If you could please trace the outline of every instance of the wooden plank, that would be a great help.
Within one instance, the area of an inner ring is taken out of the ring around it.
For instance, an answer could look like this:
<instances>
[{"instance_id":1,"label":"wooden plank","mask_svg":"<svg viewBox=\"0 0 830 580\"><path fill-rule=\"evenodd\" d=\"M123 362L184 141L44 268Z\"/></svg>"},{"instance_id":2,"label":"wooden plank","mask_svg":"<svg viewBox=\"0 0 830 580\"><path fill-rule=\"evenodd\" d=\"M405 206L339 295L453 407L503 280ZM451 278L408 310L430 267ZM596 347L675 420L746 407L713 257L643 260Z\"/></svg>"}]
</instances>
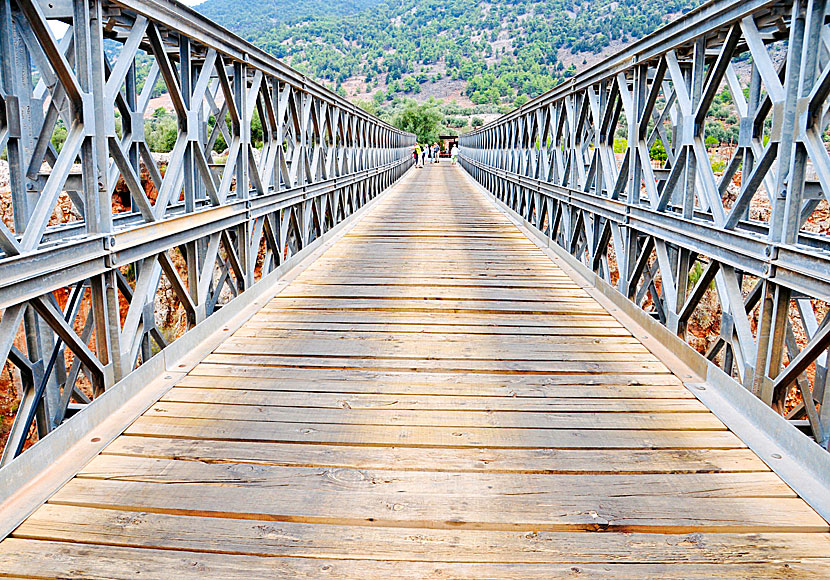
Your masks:
<instances>
[{"instance_id":1,"label":"wooden plank","mask_svg":"<svg viewBox=\"0 0 830 580\"><path fill-rule=\"evenodd\" d=\"M571 326L529 327L486 325L453 325L408 323L359 322L339 321L335 319L321 320L290 320L286 317L268 320L259 318L248 322L236 332L234 336L260 336L293 337L300 338L306 335L317 336L324 336L337 333L349 333L356 337L368 335L369 333L384 334L391 336L417 334L422 336L439 335L450 339L462 336L508 336L512 335L525 336L529 335L553 338L574 338L574 330ZM590 326L583 325L577 328L580 338L587 340L603 337L612 337L622 341L635 340L626 329L598 325Z\"/></svg>"},{"instance_id":2,"label":"wooden plank","mask_svg":"<svg viewBox=\"0 0 830 580\"><path fill-rule=\"evenodd\" d=\"M469 376L446 372L386 371L351 369L307 369L299 368L281 369L245 365L239 364L199 363L180 384L189 384L190 379L196 377L219 377L224 383L213 382L211 386L231 385L225 388L296 390L295 384L299 382L299 388L308 391L365 392L397 394L555 397L579 396L584 397L679 398L693 397L674 375L662 374L517 374L488 373Z\"/></svg>"},{"instance_id":3,"label":"wooden plank","mask_svg":"<svg viewBox=\"0 0 830 580\"><path fill-rule=\"evenodd\" d=\"M582 361L560 360L544 361L500 360L485 359L481 360L472 360L464 357L443 359L414 357L410 358L361 358L348 356L336 358L324 356L290 356L217 352L206 357L204 361L209 363L236 364L241 363L239 354L244 355L244 364L254 366L350 370L355 369L368 369L380 371L406 370L415 372L434 371L465 373L503 374L510 373L533 374L581 374L590 375L606 373L611 374L670 374L661 362Z\"/></svg>"},{"instance_id":4,"label":"wooden plank","mask_svg":"<svg viewBox=\"0 0 830 580\"><path fill-rule=\"evenodd\" d=\"M450 273L455 270L462 269L479 276L491 273L509 275L522 275L522 271L527 269L539 270L543 273L554 273L557 271L543 266L541 261L537 263L517 264L512 260L506 259L501 261L487 260L482 260L472 263L468 259L444 260L438 261L434 260L400 259L381 260L373 259L367 262L371 257L354 256L350 258L329 258L323 256L308 272L320 274L329 269L337 267L352 274L389 271L391 269L405 269L411 274L433 274Z\"/></svg>"},{"instance_id":5,"label":"wooden plank","mask_svg":"<svg viewBox=\"0 0 830 580\"><path fill-rule=\"evenodd\" d=\"M291 522L268 522L131 512L46 504L14 532L14 537L63 541L77 541L87 544L116 545L125 543L146 548L169 548L198 551L215 544L227 553L255 555L392 561L526 563L675 563L745 564L749 553L753 562L797 561L830 552L830 537L822 534L762 533L750 535L725 533L685 535L641 534L578 534L558 532L525 533L508 531L464 530L463 534L456 531L406 528L383 528L360 526L320 526Z\"/></svg>"},{"instance_id":6,"label":"wooden plank","mask_svg":"<svg viewBox=\"0 0 830 580\"><path fill-rule=\"evenodd\" d=\"M581 474L546 474L515 472L506 473L396 470L390 467L372 470L343 468L325 468L225 462L207 462L114 455L99 455L78 473L79 478L153 483L188 484L204 484L253 488L278 489L287 494L308 494L314 498L327 493L339 493L347 503L352 493L393 494L403 497L411 495L428 495L506 498L512 496L551 496L544 501L561 496L601 501L617 497L646 499L681 495L685 498L793 498L797 496L774 472L729 473L635 474L617 474L597 473L588 478Z\"/></svg>"},{"instance_id":7,"label":"wooden plank","mask_svg":"<svg viewBox=\"0 0 830 580\"><path fill-rule=\"evenodd\" d=\"M170 390L161 400L171 402L204 403L227 405L249 405L305 408L452 411L458 412L469 411L487 412L491 411L540 412L611 412L634 413L709 413L708 409L696 399L673 399L595 398L571 397L567 398L533 397L424 396L380 394L297 392L190 387L186 385L180 385Z\"/></svg>"},{"instance_id":8,"label":"wooden plank","mask_svg":"<svg viewBox=\"0 0 830 580\"><path fill-rule=\"evenodd\" d=\"M268 312L260 312L245 325L266 324L282 321L307 321L316 323L323 327L330 322L387 324L424 326L438 324L453 327L464 327L471 326L489 328L534 329L541 330L563 328L574 329L578 332L584 329L597 328L611 328L623 331L625 336L631 336L630 332L626 330L615 320L611 319L603 314L597 315L586 314L575 317L564 314L559 316L538 318L507 314L496 314L482 315L474 313L457 313L436 311L414 312L399 312L395 311L383 312L374 311L324 310L293 310L287 309Z\"/></svg>"},{"instance_id":9,"label":"wooden plank","mask_svg":"<svg viewBox=\"0 0 830 580\"><path fill-rule=\"evenodd\" d=\"M277 304L279 300L290 298L342 298L414 300L432 299L451 300L479 300L508 302L512 301L525 302L555 301L561 303L595 305L596 301L582 289L575 285L557 289L548 285L542 288L479 287L459 286L450 287L425 285L421 287L414 286L382 285L373 286L361 285L305 284L289 286L269 303Z\"/></svg>"},{"instance_id":10,"label":"wooden plank","mask_svg":"<svg viewBox=\"0 0 830 580\"><path fill-rule=\"evenodd\" d=\"M641 496L591 497L556 494L493 496L471 496L440 493L391 493L350 491L346 482L335 491L307 493L300 488L295 494L292 487L275 489L244 485L212 485L208 483L176 482L155 483L97 479L74 478L49 500L52 504L216 517L347 525L424 527L438 529L480 529L538 531L605 531L665 533L722 532L828 532L828 525L799 498L685 497L679 503L677 494L666 496Z\"/></svg>"},{"instance_id":11,"label":"wooden plank","mask_svg":"<svg viewBox=\"0 0 830 580\"><path fill-rule=\"evenodd\" d=\"M144 417L172 417L218 419L225 421L254 420L261 422L300 423L319 423L331 425L468 427L498 429L582 429L699 430L725 430L725 426L712 413L686 412L665 413L585 412L562 412L484 411L369 409L342 407L338 408L288 407L239 404L230 405L222 404L159 401L144 413Z\"/></svg>"},{"instance_id":12,"label":"wooden plank","mask_svg":"<svg viewBox=\"0 0 830 580\"><path fill-rule=\"evenodd\" d=\"M507 253L503 255L498 249L501 245L502 240L495 240L489 253L477 253L449 248L445 251L433 248L432 251L413 247L397 250L387 244L368 244L350 243L347 239L345 244L339 248L334 248L321 257L319 261L310 267L319 270L334 260L342 261L345 265L374 266L390 263L406 263L428 268L440 268L450 264L465 264L467 271L483 265L488 266L492 265L508 270L518 271L528 267L538 268L541 274L561 275L563 271L543 254L530 248L525 249L524 253ZM371 256L371 261L364 261Z\"/></svg>"},{"instance_id":13,"label":"wooden plank","mask_svg":"<svg viewBox=\"0 0 830 580\"><path fill-rule=\"evenodd\" d=\"M554 302L534 301L525 302L469 299L440 299L426 297L422 299L348 298L281 298L277 296L264 307L262 312L267 313L289 309L312 310L333 310L419 312L441 311L446 312L467 312L477 314L519 314L525 316L548 316L566 314L580 316L588 314L608 316L598 303L585 304L574 301L558 301Z\"/></svg>"},{"instance_id":14,"label":"wooden plank","mask_svg":"<svg viewBox=\"0 0 830 580\"><path fill-rule=\"evenodd\" d=\"M325 345L350 343L367 346L367 349L377 349L379 344L391 344L412 349L419 345L429 349L456 349L468 344L483 349L498 350L503 353L518 349L525 359L527 350L596 353L615 353L648 354L649 350L633 337L614 337L568 336L508 335L493 341L489 335L481 335L461 333L454 334L430 335L424 333L372 332L356 331L344 332L331 329L313 332L293 332L268 328L251 328L243 327L223 344L255 345L264 344L285 345L289 342L319 350Z\"/></svg>"},{"instance_id":15,"label":"wooden plank","mask_svg":"<svg viewBox=\"0 0 830 580\"><path fill-rule=\"evenodd\" d=\"M519 343L512 353L507 348L501 348L500 342L475 340L463 341L451 341L423 339L398 340L370 337L361 341L336 338L316 338L305 340L285 340L266 337L231 337L213 351L217 354L252 355L259 354L286 357L348 357L352 359L373 358L410 360L428 356L434 361L453 360L478 361L531 361L550 362L557 361L598 363L624 362L648 362L659 364L658 359L642 346L574 344L534 344L529 340L515 340L510 342Z\"/></svg>"},{"instance_id":16,"label":"wooden plank","mask_svg":"<svg viewBox=\"0 0 830 580\"><path fill-rule=\"evenodd\" d=\"M246 555L146 549L17 539L10 539L0 544L0 569L25 569L34 578L64 578L67 570L73 570L72 577L81 580L106 578L116 580L133 580L138 577L157 578L175 577L179 580L203 580L207 578L306 578L316 580L323 578L379 578L402 577L430 580L515 580L542 580L571 579L577 574L590 578L619 580L620 579L663 578L669 580L710 580L716 577L766 579L776 578L825 579L828 561L820 558L784 562L736 563L726 568L721 564L694 563L690 564L611 564L531 563L518 566L513 563L408 562L379 560L296 558L265 558Z\"/></svg>"},{"instance_id":17,"label":"wooden plank","mask_svg":"<svg viewBox=\"0 0 830 580\"><path fill-rule=\"evenodd\" d=\"M341 445L276 443L247 441L222 441L198 439L175 439L121 435L105 450L104 454L191 460L211 462L257 463L272 465L367 469L393 468L399 470L508 473L513 472L579 474L608 473L684 473L763 472L770 469L748 449L629 449L622 453L613 449L564 449L432 448L427 451L416 447L384 447Z\"/></svg>"},{"instance_id":18,"label":"wooden plank","mask_svg":"<svg viewBox=\"0 0 830 580\"><path fill-rule=\"evenodd\" d=\"M535 254L534 247L531 243L518 243L510 238L472 239L449 239L438 248L431 238L419 238L410 236L403 240L398 240L392 237L376 237L357 236L345 238L342 244L332 247L326 254L327 258L343 257L348 259L356 255L364 255L372 251L376 252L378 257L383 259L396 258L411 258L415 253L419 259L429 258L440 261L445 258L481 261L504 260L504 258L515 258L514 264L540 262L535 257L528 259L530 254ZM576 284L563 272L549 261L546 265L547 269L543 271L552 277L558 277L572 285ZM498 244L498 256L494 256L494 241Z\"/></svg>"},{"instance_id":19,"label":"wooden plank","mask_svg":"<svg viewBox=\"0 0 830 580\"><path fill-rule=\"evenodd\" d=\"M402 272L393 279L384 278L399 267L388 266L383 268L375 268L340 270L340 276L347 276L353 280L367 279L369 287L391 286L396 287L404 287L416 285L420 279L428 281L427 286L449 288L485 288L497 285L514 288L542 286L559 290L573 288L564 282L544 276L540 277L525 273L489 271L485 274L477 271L459 275L457 269L455 274L450 270L437 272L409 269ZM299 278L298 288L305 282L337 285L338 277L326 279L326 270L310 270L305 272L305 278Z\"/></svg>"},{"instance_id":20,"label":"wooden plank","mask_svg":"<svg viewBox=\"0 0 830 580\"><path fill-rule=\"evenodd\" d=\"M308 286L322 287L327 286L347 286L370 287L378 286L405 287L444 288L448 289L467 288L551 289L553 290L581 288L565 275L557 276L536 276L530 275L509 280L497 280L475 276L464 276L462 272L454 276L410 278L400 273L381 275L373 277L360 277L352 275L348 272L340 272L316 275L308 270L292 282L292 286L299 289L304 289Z\"/></svg>"},{"instance_id":21,"label":"wooden plank","mask_svg":"<svg viewBox=\"0 0 830 580\"><path fill-rule=\"evenodd\" d=\"M323 256L308 270L312 273L320 273L338 266L342 269L353 274L374 271L381 271L396 268L406 269L411 274L416 272L428 274L447 273L460 269L480 275L484 273L498 273L510 275L521 275L523 270L535 269L544 274L554 275L559 271L549 263L543 255L539 260L512 260L508 257L495 259L483 259L473 260L469 257L443 258L429 259L428 257L422 258L400 256L383 259L377 256L377 250L365 249L365 254L356 256L354 252L349 252L348 256Z\"/></svg>"},{"instance_id":22,"label":"wooden plank","mask_svg":"<svg viewBox=\"0 0 830 580\"><path fill-rule=\"evenodd\" d=\"M371 426L340 424L266 422L249 420L233 420L145 416L135 421L124 433L136 435L215 440L263 441L299 443L320 443L385 446L431 447L547 448L628 449L718 448L722 449L743 448L744 444L730 432L724 430L716 431L610 429L594 429L582 431L570 429L532 429L429 426L431 427L381 425Z\"/></svg>"},{"instance_id":23,"label":"wooden plank","mask_svg":"<svg viewBox=\"0 0 830 580\"><path fill-rule=\"evenodd\" d=\"M560 268L543 254L534 250L532 245L507 241L503 238L488 240L457 241L453 244L437 244L430 240L410 239L396 241L392 238L367 240L346 237L342 243L332 247L325 254L326 259L342 258L347 261L366 256L370 253L375 253L373 263L399 259L408 259L422 262L441 263L448 261L466 261L472 265L480 262L493 263L503 263L511 265L518 269L524 265L543 265L542 271L565 275Z\"/></svg>"}]
</instances>

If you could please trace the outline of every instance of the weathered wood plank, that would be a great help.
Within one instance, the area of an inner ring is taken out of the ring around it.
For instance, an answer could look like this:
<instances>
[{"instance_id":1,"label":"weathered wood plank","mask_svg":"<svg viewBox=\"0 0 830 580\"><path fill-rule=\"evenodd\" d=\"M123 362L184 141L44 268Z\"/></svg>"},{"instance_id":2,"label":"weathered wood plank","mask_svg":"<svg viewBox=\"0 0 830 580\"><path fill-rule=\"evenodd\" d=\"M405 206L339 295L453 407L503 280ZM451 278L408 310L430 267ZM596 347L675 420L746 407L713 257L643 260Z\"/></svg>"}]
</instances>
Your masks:
<instances>
[{"instance_id":1,"label":"weathered wood plank","mask_svg":"<svg viewBox=\"0 0 830 580\"><path fill-rule=\"evenodd\" d=\"M600 531L681 533L704 532L829 532L828 525L799 498L708 498L668 496L622 496L600 498L555 494L496 496L468 496L431 492L406 494L349 491L347 484L337 491L305 493L302 489L294 494L291 487L270 488L185 482L154 483L97 479L74 478L49 500L54 504L230 518L304 522L325 524L398 526L455 529L459 528L536 531Z\"/></svg>"},{"instance_id":2,"label":"weathered wood plank","mask_svg":"<svg viewBox=\"0 0 830 580\"><path fill-rule=\"evenodd\" d=\"M549 286L538 288L477 287L407 286L385 285L372 286L362 285L322 285L306 283L302 285L291 286L279 295L279 300L301 298L342 298L415 300L430 299L453 300L492 300L525 302L552 301L593 305L597 303L582 289L577 286L555 289ZM270 302L275 305L280 302Z\"/></svg>"},{"instance_id":3,"label":"weathered wood plank","mask_svg":"<svg viewBox=\"0 0 830 580\"><path fill-rule=\"evenodd\" d=\"M649 362L661 364L656 357L641 346L632 348L626 353L628 345L617 347L610 345L535 345L531 343L516 346L512 353L501 348L496 341L438 341L426 339L404 341L388 339L349 340L320 338L305 340L284 340L265 337L234 337L225 342L213 352L219 354L252 355L259 354L308 358L313 357L347 357L351 359L372 358L395 359L410 359L428 356L433 360L459 360L472 361L484 359L490 361L536 361L545 362L558 361L602 363L621 362Z\"/></svg>"},{"instance_id":4,"label":"weathered wood plank","mask_svg":"<svg viewBox=\"0 0 830 580\"><path fill-rule=\"evenodd\" d=\"M288 466L206 462L100 454L77 475L82 478L155 483L207 484L253 488L280 488L286 493L317 495L331 492L340 493L347 503L351 493L416 495L439 494L444 496L487 497L532 496L536 497L565 495L569 497L600 501L617 497L670 497L677 494L698 498L794 498L796 494L772 472L731 473L637 474L595 474L591 477L575 474L508 473L395 470L391 467L377 470Z\"/></svg>"},{"instance_id":5,"label":"weathered wood plank","mask_svg":"<svg viewBox=\"0 0 830 580\"><path fill-rule=\"evenodd\" d=\"M632 338L598 338L578 336L546 337L510 335L494 340L489 336L469 335L456 335L450 336L379 333L318 333L312 336L272 333L265 331L248 337L238 331L221 346L229 351L233 348L251 348L253 352L293 353L310 355L319 354L347 354L354 351L354 356L388 356L403 353L411 355L430 350L446 359L464 354L467 358L486 357L508 358L511 352L519 354L525 360L535 357L541 358L546 356L559 357L564 352L574 360L582 360L574 357L579 356L586 358L594 356L599 360L604 360L602 355L623 354L631 356L631 360L658 360L643 345ZM475 353L467 353L467 349L476 349Z\"/></svg>"},{"instance_id":6,"label":"weathered wood plank","mask_svg":"<svg viewBox=\"0 0 830 580\"><path fill-rule=\"evenodd\" d=\"M667 399L596 398L574 397L565 398L531 397L427 396L376 394L333 393L203 388L180 385L170 390L161 400L173 402L206 403L228 405L251 405L343 409L367 409L443 411L467 411L566 412L584 412L655 413L695 412L709 414L708 408L695 399Z\"/></svg>"},{"instance_id":7,"label":"weathered wood plank","mask_svg":"<svg viewBox=\"0 0 830 580\"><path fill-rule=\"evenodd\" d=\"M426 427L377 425L373 426L314 423L285 423L254 421L150 416L145 415L135 421L124 433L135 435L177 437L193 439L347 444L360 445L426 447L558 448L614 449L691 448L703 449L708 448L731 449L745 447L730 431L648 430L622 429L594 429L581 431L572 429L545 429L485 428L432 426Z\"/></svg>"},{"instance_id":8,"label":"weathered wood plank","mask_svg":"<svg viewBox=\"0 0 830 580\"><path fill-rule=\"evenodd\" d=\"M830 536L819 534L794 534L790 533L665 535L661 534L578 534L558 532L465 531L355 526L321 526L291 522L270 522L128 512L46 504L13 533L15 537L112 545L128 543L140 547L201 551L215 543L228 553L255 555L392 561L526 563L676 563L746 564L748 558L753 562L797 561L830 551Z\"/></svg>"},{"instance_id":9,"label":"weathered wood plank","mask_svg":"<svg viewBox=\"0 0 830 580\"><path fill-rule=\"evenodd\" d=\"M284 321L307 321L317 323L319 328L325 328L328 323L333 322L361 324L390 324L410 326L441 325L456 327L505 328L515 330L534 329L538 332L549 329L553 332L560 328L566 328L581 334L582 329L610 328L622 331L624 336L630 336L630 332L626 330L616 321L602 314L583 314L575 317L565 314L553 317L527 317L509 314L496 314L483 315L472 313L431 311L417 312L326 310L293 310L285 309L258 313L256 317L249 321L246 325L266 325Z\"/></svg>"},{"instance_id":10,"label":"weathered wood plank","mask_svg":"<svg viewBox=\"0 0 830 580\"><path fill-rule=\"evenodd\" d=\"M516 314L524 316L554 316L564 314L579 316L588 314L601 315L606 313L596 302L584 303L576 301L529 301L525 302L470 299L445 299L427 297L420 299L350 298L346 297L334 298L283 298L275 297L262 310L266 313L291 309L304 310L331 310L421 312L439 311L456 313L465 312L476 314Z\"/></svg>"},{"instance_id":11,"label":"weathered wood plank","mask_svg":"<svg viewBox=\"0 0 830 580\"><path fill-rule=\"evenodd\" d=\"M457 373L396 370L385 371L352 369L306 369L300 368L280 369L246 365L240 360L236 363L202 363L193 368L181 384L186 384L191 377L217 377L223 379L240 380L239 385L247 383L248 387L286 384L286 390L291 390L292 381L300 381L304 390L328 390L327 385L341 385L342 392L363 392L361 385L368 384L374 388L387 389L378 392L398 393L494 396L541 396L546 397L589 396L593 393L600 397L665 398L693 397L674 375L666 374L521 374L495 373L464 375ZM355 390L351 390L346 384L355 386Z\"/></svg>"},{"instance_id":12,"label":"weathered wood plank","mask_svg":"<svg viewBox=\"0 0 830 580\"><path fill-rule=\"evenodd\" d=\"M704 431L727 429L712 413L684 412L671 413L581 412L474 411L414 410L340 407L336 408L262 406L245 404L221 404L160 401L145 412L144 417L174 417L212 419L227 421L254 420L261 422L300 423L315 423L333 425L455 427L464 428L468 427L498 429L578 429L583 430L604 429L677 430Z\"/></svg>"},{"instance_id":13,"label":"weathered wood plank","mask_svg":"<svg viewBox=\"0 0 830 580\"><path fill-rule=\"evenodd\" d=\"M241 363L240 356L244 357L244 364L254 366L325 369L361 369L382 371L407 370L415 372L434 371L465 373L486 373L503 374L510 373L535 374L582 374L589 375L605 373L622 374L671 374L661 362L589 361L556 360L546 361L524 361L520 359L488 360L476 360L463 357L442 359L420 357L404 358L366 358L346 356L338 358L323 356L314 357L215 352L205 358L203 362L226 364Z\"/></svg>"},{"instance_id":14,"label":"weathered wood plank","mask_svg":"<svg viewBox=\"0 0 830 580\"><path fill-rule=\"evenodd\" d=\"M615 449L564 449L542 448L525 449L473 448L431 448L428 452L416 447L388 447L345 445L275 443L268 442L205 440L121 435L105 450L105 454L215 462L254 463L273 465L368 469L393 468L397 470L507 473L511 472L580 474L609 473L687 473L762 472L770 470L755 454L746 449L628 449L623 453Z\"/></svg>"},{"instance_id":15,"label":"weathered wood plank","mask_svg":"<svg viewBox=\"0 0 830 580\"><path fill-rule=\"evenodd\" d=\"M694 563L690 564L620 564L588 563L575 566L570 563L535 563L518 566L512 563L455 563L379 561L302 558L266 558L244 555L182 551L159 550L14 539L0 543L0 570L25 569L33 578L65 578L67 569L72 571L72 577L81 580L107 578L115 580L133 580L137 578L176 578L180 580L203 580L207 578L306 578L316 580L323 578L337 579L406 577L427 580L542 580L571 579L576 574L599 579L621 579L710 580L715 577L758 579L798 578L808 580L826 578L828 560L820 558L783 562L737 563L726 568L721 564Z\"/></svg>"},{"instance_id":16,"label":"weathered wood plank","mask_svg":"<svg viewBox=\"0 0 830 580\"><path fill-rule=\"evenodd\" d=\"M385 337L391 340L409 339L414 335L429 340L457 341L470 339L483 340L496 336L511 336L526 340L534 340L544 343L585 344L602 340L611 345L625 344L639 346L640 342L623 329L586 326L577 327L565 326L546 328L528 327L474 326L469 325L407 324L361 322L326 322L278 320L271 321L257 320L246 324L234 333L234 337L251 337L289 339L304 339L314 337L344 337L354 340L371 339L372 336Z\"/></svg>"}]
</instances>

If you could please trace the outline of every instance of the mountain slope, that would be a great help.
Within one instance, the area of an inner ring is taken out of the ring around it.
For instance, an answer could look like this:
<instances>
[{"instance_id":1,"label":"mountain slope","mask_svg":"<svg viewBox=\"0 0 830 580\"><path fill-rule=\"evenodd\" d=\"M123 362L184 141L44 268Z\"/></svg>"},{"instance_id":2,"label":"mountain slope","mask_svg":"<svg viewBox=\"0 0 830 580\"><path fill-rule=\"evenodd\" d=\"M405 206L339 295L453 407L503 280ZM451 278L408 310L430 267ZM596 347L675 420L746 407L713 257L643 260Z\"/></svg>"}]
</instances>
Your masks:
<instances>
[{"instance_id":1,"label":"mountain slope","mask_svg":"<svg viewBox=\"0 0 830 580\"><path fill-rule=\"evenodd\" d=\"M327 81L351 97L373 98L377 106L404 94L446 97L454 93L469 104L514 105L539 95L575 73L580 65L650 32L674 16L690 11L699 0L491 0L483 3L476 0L352 0L352 4L328 4L322 14L318 2L292 5L297 17L268 20L264 5L249 9L250 0L211 0L198 8L222 24L316 78Z\"/></svg>"},{"instance_id":2,"label":"mountain slope","mask_svg":"<svg viewBox=\"0 0 830 580\"><path fill-rule=\"evenodd\" d=\"M339 17L355 14L378 3L379 0L289 0L208 0L194 7L201 13L248 40L255 40L270 29L288 23L308 18Z\"/></svg>"}]
</instances>

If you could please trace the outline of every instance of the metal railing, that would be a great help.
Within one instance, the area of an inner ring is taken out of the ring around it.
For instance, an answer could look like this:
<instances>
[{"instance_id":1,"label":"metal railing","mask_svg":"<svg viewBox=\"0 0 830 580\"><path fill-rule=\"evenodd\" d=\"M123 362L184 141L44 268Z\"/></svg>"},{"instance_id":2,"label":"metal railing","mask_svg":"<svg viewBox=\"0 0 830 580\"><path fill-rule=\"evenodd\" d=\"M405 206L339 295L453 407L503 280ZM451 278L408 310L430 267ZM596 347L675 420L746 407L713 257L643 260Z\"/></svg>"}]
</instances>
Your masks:
<instances>
[{"instance_id":1,"label":"metal railing","mask_svg":"<svg viewBox=\"0 0 830 580\"><path fill-rule=\"evenodd\" d=\"M712 328L704 355L780 413L797 422L826 448L830 437L830 390L827 386L830 315L830 157L829 153L830 33L826 0L713 0L493 123L460 137L461 164L484 187L586 267L679 336L698 346ZM730 125L732 146L712 143L722 141Z\"/></svg>"},{"instance_id":2,"label":"metal railing","mask_svg":"<svg viewBox=\"0 0 830 580\"><path fill-rule=\"evenodd\" d=\"M22 395L1 463L5 464L19 454L35 428L40 437L152 357L186 329L193 328L393 183L410 166L414 137L389 126L182 5L163 0L0 0L0 152L8 160L10 193L0 195L7 222L0 221L0 356L5 380L12 379ZM155 88L164 86L177 127L168 157L160 167L146 140L145 125ZM176 308L180 329L166 328L159 320L159 308ZM227 145L227 156L215 160L213 152L220 137ZM261 125L261 146L251 136ZM63 143L51 138L66 131Z\"/></svg>"}]
</instances>

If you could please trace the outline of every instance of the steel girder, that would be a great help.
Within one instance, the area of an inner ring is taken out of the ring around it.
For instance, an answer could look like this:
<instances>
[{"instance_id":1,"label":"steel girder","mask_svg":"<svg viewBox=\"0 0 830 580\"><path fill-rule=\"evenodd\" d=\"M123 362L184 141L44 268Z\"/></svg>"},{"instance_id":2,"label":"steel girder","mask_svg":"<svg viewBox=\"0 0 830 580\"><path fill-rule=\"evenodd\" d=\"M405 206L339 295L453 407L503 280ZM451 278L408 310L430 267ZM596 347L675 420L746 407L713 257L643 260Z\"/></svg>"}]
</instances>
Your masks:
<instances>
[{"instance_id":1,"label":"steel girder","mask_svg":"<svg viewBox=\"0 0 830 580\"><path fill-rule=\"evenodd\" d=\"M830 33L827 0L746 1L714 0L492 123L460 138L461 165L486 189L678 335L700 347L700 337L689 332L692 321L702 330L715 329L718 335L706 345L706 356L772 407L800 423L825 448L830 440L830 388L826 388L830 333L830 159L827 144L830 139ZM725 111L740 128L735 146L728 149L722 164L711 157L705 140ZM803 401L793 407L793 390Z\"/></svg>"},{"instance_id":2,"label":"steel girder","mask_svg":"<svg viewBox=\"0 0 830 580\"><path fill-rule=\"evenodd\" d=\"M410 166L414 136L397 130L178 3L152 0L0 0L0 152L8 159L10 195L0 200L12 219L0 223L0 358L20 389L21 401L2 460L3 465L18 455L34 427L40 437L174 340L176 332L160 326L156 314L162 294L175 306L183 327L192 328L388 187ZM171 151L161 168L146 141L145 119L157 84L169 94L178 130ZM213 146L221 135L227 145L227 157L214 159ZM262 147L251 142L255 115L262 127ZM66 130L66 140L57 148L50 140L57 127ZM142 85L136 73L147 72Z\"/></svg>"}]
</instances>

